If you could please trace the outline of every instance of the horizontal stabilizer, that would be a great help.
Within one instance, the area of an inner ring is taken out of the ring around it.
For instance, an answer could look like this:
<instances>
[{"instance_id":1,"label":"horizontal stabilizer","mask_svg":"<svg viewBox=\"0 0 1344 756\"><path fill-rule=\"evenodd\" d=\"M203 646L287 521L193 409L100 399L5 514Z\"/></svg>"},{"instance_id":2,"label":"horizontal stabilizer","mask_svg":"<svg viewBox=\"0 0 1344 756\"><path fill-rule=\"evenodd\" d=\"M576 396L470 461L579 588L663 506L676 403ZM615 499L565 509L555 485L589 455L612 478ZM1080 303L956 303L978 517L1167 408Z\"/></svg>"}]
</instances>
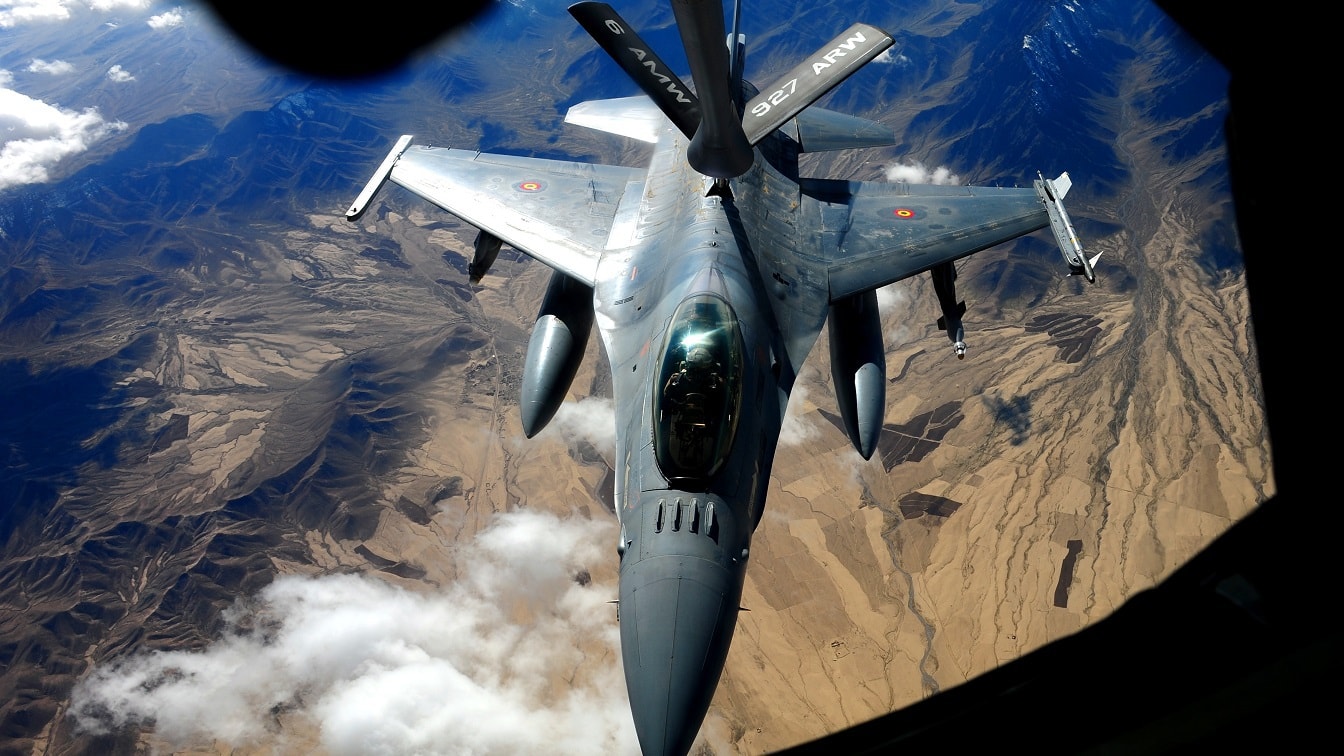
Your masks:
<instances>
[{"instance_id":1,"label":"horizontal stabilizer","mask_svg":"<svg viewBox=\"0 0 1344 756\"><path fill-rule=\"evenodd\" d=\"M701 119L699 101L689 88L652 49L608 4L599 2L579 2L567 8L572 16L634 81L641 89L685 136L692 137L700 125Z\"/></svg>"},{"instance_id":2,"label":"horizontal stabilizer","mask_svg":"<svg viewBox=\"0 0 1344 756\"><path fill-rule=\"evenodd\" d=\"M1066 263L1070 268L1070 275L1084 275L1089 282L1095 282L1093 265L1100 255L1099 254L1090 259L1086 257L1063 203L1063 198L1071 187L1071 182L1066 171L1058 177L1052 180L1041 177L1034 181L1035 190L1045 206L1051 229Z\"/></svg>"},{"instance_id":3,"label":"horizontal stabilizer","mask_svg":"<svg viewBox=\"0 0 1344 756\"><path fill-rule=\"evenodd\" d=\"M398 140L346 213L347 221L356 221L362 216L374 197L386 181L392 169L396 162L409 146L412 140L412 135L403 135Z\"/></svg>"},{"instance_id":4,"label":"horizontal stabilizer","mask_svg":"<svg viewBox=\"0 0 1344 756\"><path fill-rule=\"evenodd\" d=\"M666 128L666 121L654 103L647 96L640 95L632 97L587 101L576 104L566 112L565 122L650 143L657 143L659 132Z\"/></svg>"},{"instance_id":5,"label":"horizontal stabilizer","mask_svg":"<svg viewBox=\"0 0 1344 756\"><path fill-rule=\"evenodd\" d=\"M799 113L795 119L797 126L801 151L809 153L846 149L888 146L896 144L896 136L893 130L882 124L870 120L813 106Z\"/></svg>"},{"instance_id":6,"label":"horizontal stabilizer","mask_svg":"<svg viewBox=\"0 0 1344 756\"><path fill-rule=\"evenodd\" d=\"M868 62L893 44L893 39L885 32L873 26L856 23L770 86L764 87L744 108L743 127L749 142L754 145L806 108Z\"/></svg>"}]
</instances>

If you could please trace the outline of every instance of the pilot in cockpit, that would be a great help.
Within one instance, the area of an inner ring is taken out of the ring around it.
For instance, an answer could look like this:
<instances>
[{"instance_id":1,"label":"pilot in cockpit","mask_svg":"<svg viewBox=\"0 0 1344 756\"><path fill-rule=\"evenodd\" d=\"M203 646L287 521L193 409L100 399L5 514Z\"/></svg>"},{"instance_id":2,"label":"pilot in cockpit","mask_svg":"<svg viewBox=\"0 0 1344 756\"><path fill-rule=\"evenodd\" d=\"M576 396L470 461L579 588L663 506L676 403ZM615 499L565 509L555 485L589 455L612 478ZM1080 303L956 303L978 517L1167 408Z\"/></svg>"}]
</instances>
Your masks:
<instances>
[{"instance_id":1,"label":"pilot in cockpit","mask_svg":"<svg viewBox=\"0 0 1344 756\"><path fill-rule=\"evenodd\" d=\"M688 422L694 425L703 425L716 407L723 381L720 364L715 360L710 349L705 344L695 344L688 349L684 360L680 361L679 368L670 375L664 390L664 396L675 408L676 422Z\"/></svg>"},{"instance_id":2,"label":"pilot in cockpit","mask_svg":"<svg viewBox=\"0 0 1344 756\"><path fill-rule=\"evenodd\" d=\"M725 460L732 440L740 397L737 387L740 370L741 339L728 305L708 294L685 301L671 320L662 365L662 378L655 400L657 429L654 436L654 444L659 466L669 478L704 480L713 475Z\"/></svg>"},{"instance_id":3,"label":"pilot in cockpit","mask_svg":"<svg viewBox=\"0 0 1344 756\"><path fill-rule=\"evenodd\" d=\"M697 344L689 349L685 359L681 364L680 369L671 376L669 385L678 387L683 392L700 391L709 391L717 389L722 379L720 371L722 367L713 358L711 351L704 344Z\"/></svg>"}]
</instances>

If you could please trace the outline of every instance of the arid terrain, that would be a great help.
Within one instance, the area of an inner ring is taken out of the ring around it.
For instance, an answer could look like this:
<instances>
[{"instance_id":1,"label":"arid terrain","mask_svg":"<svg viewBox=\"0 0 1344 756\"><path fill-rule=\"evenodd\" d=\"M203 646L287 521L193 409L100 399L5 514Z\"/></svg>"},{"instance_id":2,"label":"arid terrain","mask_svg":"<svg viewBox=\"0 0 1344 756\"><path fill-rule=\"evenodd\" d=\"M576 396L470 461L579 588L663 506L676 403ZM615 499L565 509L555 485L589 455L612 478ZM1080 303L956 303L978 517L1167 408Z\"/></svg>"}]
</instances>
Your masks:
<instances>
[{"instance_id":1,"label":"arid terrain","mask_svg":"<svg viewBox=\"0 0 1344 756\"><path fill-rule=\"evenodd\" d=\"M1171 288L1141 301L1116 287L1059 279L1031 310L967 315L971 352L958 362L934 325L934 298L922 279L883 292L890 381L887 426L875 458L862 462L836 425L822 337L790 405L791 427L777 457L767 515L756 533L738 635L704 732L708 752L765 753L892 711L1086 626L1162 579L1272 492L1242 282L1213 286L1185 258L1194 242L1174 219L1096 242L1110 260L1102 275L1159 278ZM472 569L462 555L499 512L543 511L583 523L598 551L565 569L581 574L601 623L615 631L615 530L610 504L610 414L598 341L594 338L567 408L539 438L522 439L514 393L532 310L545 284L544 269L506 254L476 290L460 282L472 234L404 197L396 202L413 208L352 227L336 216L313 216L251 267L280 272L253 294L206 299L148 339L152 365L129 386L154 447L138 464L101 474L89 489L116 493L102 512L79 511L85 523L164 516L159 528L110 526L106 553L91 539L78 554L46 555L54 579L82 557L124 560L117 585L87 585L66 615L104 639L79 654L111 658L118 646L155 638L195 646L219 631L213 615L265 583L264 574L367 574L412 591L435 594ZM609 685L619 683L619 657L610 631L583 642L584 660L568 673ZM76 730L59 715L33 743L38 751L65 753ZM20 644L52 654L56 628L32 627ZM284 743L312 724L299 714L277 718ZM389 259L363 248L389 239L399 251ZM524 604L513 621L526 626L537 607ZM76 489L61 504L74 509L82 498ZM184 617L179 606L211 599ZM975 262L961 276L976 281Z\"/></svg>"}]
</instances>

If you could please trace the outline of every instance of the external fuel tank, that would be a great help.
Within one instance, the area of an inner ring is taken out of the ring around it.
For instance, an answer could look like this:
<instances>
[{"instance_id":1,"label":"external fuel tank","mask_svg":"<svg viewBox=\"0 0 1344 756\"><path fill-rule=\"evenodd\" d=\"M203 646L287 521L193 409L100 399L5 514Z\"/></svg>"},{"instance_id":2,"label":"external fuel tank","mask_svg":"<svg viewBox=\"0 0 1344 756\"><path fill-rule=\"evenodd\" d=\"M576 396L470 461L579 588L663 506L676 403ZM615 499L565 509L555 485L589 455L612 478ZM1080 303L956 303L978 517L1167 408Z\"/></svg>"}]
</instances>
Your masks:
<instances>
[{"instance_id":1,"label":"external fuel tank","mask_svg":"<svg viewBox=\"0 0 1344 756\"><path fill-rule=\"evenodd\" d=\"M592 288L556 270L553 274L530 338L521 385L520 412L525 435L530 439L542 430L552 419L566 395L584 355L594 316Z\"/></svg>"},{"instance_id":2,"label":"external fuel tank","mask_svg":"<svg viewBox=\"0 0 1344 756\"><path fill-rule=\"evenodd\" d=\"M871 458L881 432L885 413L886 361L876 291L870 290L838 301L830 306L828 316L831 372L839 412L847 434L856 450L866 459Z\"/></svg>"}]
</instances>

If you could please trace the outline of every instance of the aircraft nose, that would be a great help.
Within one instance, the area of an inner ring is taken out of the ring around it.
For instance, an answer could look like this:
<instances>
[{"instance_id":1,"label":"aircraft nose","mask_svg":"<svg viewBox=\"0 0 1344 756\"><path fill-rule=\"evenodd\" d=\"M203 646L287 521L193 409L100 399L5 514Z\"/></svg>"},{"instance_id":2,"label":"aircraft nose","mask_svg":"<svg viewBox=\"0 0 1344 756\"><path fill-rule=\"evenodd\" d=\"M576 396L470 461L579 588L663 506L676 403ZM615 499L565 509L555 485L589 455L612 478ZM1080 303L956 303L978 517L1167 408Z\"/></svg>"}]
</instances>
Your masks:
<instances>
[{"instance_id":1,"label":"aircraft nose","mask_svg":"<svg viewBox=\"0 0 1344 756\"><path fill-rule=\"evenodd\" d=\"M661 556L642 560L621 576L621 631L623 663L633 719L644 756L684 756L690 749L702 723L720 675L735 626L741 583L721 564L697 557Z\"/></svg>"}]
</instances>

